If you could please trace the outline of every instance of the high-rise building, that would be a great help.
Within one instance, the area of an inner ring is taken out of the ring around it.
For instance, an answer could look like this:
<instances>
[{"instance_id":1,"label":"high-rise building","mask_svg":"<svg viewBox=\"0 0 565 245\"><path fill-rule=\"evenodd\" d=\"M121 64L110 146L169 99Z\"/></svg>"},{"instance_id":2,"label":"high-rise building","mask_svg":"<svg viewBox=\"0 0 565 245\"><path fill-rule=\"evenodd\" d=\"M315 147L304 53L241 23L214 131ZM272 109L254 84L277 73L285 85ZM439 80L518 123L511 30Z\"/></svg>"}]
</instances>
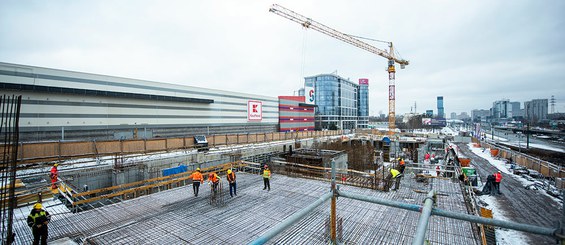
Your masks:
<instances>
[{"instance_id":1,"label":"high-rise building","mask_svg":"<svg viewBox=\"0 0 565 245\"><path fill-rule=\"evenodd\" d=\"M512 117L522 117L523 115L523 111L521 109L521 103L519 102L510 102L511 106Z\"/></svg>"},{"instance_id":2,"label":"high-rise building","mask_svg":"<svg viewBox=\"0 0 565 245\"><path fill-rule=\"evenodd\" d=\"M471 120L474 121L486 121L486 119L490 114L490 110L478 109L476 109L471 111Z\"/></svg>"},{"instance_id":3,"label":"high-rise building","mask_svg":"<svg viewBox=\"0 0 565 245\"><path fill-rule=\"evenodd\" d=\"M367 92L359 96L361 86L341 77L333 74L321 74L314 76L306 77L304 87L313 87L315 92L314 94L316 107L316 129L328 129L333 125L340 129L354 129L368 124L368 80L363 90ZM359 120L360 110L360 99L366 104L366 111L361 115L367 115L366 119Z\"/></svg>"},{"instance_id":4,"label":"high-rise building","mask_svg":"<svg viewBox=\"0 0 565 245\"><path fill-rule=\"evenodd\" d=\"M366 78L360 78L359 81L358 100L357 98L358 104L358 109L359 107L358 114L358 128L368 128L369 116L369 80Z\"/></svg>"},{"instance_id":5,"label":"high-rise building","mask_svg":"<svg viewBox=\"0 0 565 245\"><path fill-rule=\"evenodd\" d=\"M508 99L504 99L502 100L493 102L492 113L493 120L494 119L502 119L511 118L511 112L512 108L509 100Z\"/></svg>"},{"instance_id":6,"label":"high-rise building","mask_svg":"<svg viewBox=\"0 0 565 245\"><path fill-rule=\"evenodd\" d=\"M444 118L445 116L444 111L443 96L437 96L437 104L438 114L438 118Z\"/></svg>"},{"instance_id":7,"label":"high-rise building","mask_svg":"<svg viewBox=\"0 0 565 245\"><path fill-rule=\"evenodd\" d=\"M524 104L525 116L528 121L532 123L536 123L541 121L547 119L548 111L548 99L533 99L535 100L523 102L525 103Z\"/></svg>"},{"instance_id":8,"label":"high-rise building","mask_svg":"<svg viewBox=\"0 0 565 245\"><path fill-rule=\"evenodd\" d=\"M452 112L450 115L450 119L457 119L457 113L456 112Z\"/></svg>"}]
</instances>

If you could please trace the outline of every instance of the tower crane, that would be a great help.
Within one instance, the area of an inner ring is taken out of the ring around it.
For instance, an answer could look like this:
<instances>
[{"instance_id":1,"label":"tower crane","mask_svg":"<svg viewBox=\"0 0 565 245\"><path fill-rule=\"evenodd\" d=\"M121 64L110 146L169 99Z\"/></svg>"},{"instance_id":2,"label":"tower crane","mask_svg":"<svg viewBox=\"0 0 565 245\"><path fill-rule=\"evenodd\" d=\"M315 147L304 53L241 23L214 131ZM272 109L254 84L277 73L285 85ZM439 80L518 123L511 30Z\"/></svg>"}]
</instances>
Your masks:
<instances>
[{"instance_id":1,"label":"tower crane","mask_svg":"<svg viewBox=\"0 0 565 245\"><path fill-rule=\"evenodd\" d=\"M268 10L271 12L295 22L306 28L312 29L352 45L385 58L388 59L388 65L387 70L389 74L389 134L393 134L395 127L395 63L399 63L402 70L409 64L409 61L395 57L394 47L392 42L387 42L389 47L388 51L377 48L350 35L345 34L311 19L297 13L293 11L276 4L275 4Z\"/></svg>"}]
</instances>

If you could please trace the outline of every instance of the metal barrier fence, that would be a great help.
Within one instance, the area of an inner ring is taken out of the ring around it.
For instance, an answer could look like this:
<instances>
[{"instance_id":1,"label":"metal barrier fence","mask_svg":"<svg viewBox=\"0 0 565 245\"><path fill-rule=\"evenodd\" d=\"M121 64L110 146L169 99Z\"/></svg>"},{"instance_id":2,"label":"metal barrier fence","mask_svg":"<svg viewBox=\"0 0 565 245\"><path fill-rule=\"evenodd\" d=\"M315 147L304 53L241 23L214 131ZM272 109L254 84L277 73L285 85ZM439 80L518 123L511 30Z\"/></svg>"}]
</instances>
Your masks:
<instances>
[{"instance_id":1,"label":"metal barrier fence","mask_svg":"<svg viewBox=\"0 0 565 245\"><path fill-rule=\"evenodd\" d=\"M170 151L174 150L189 149L197 147L193 137L184 137L182 138L166 138L144 139L105 141L91 141L69 142L65 141L51 142L20 143L17 158L18 164L27 164L37 162L64 160L72 158L95 157L107 155L116 155ZM261 143L273 141L299 139L341 135L344 131L340 130L335 130L333 131L312 131L290 132L280 132L249 134L217 135L207 136L208 143L209 147L225 145L240 144ZM5 146L0 146L0 150L4 150Z\"/></svg>"},{"instance_id":2,"label":"metal barrier fence","mask_svg":"<svg viewBox=\"0 0 565 245\"><path fill-rule=\"evenodd\" d=\"M506 159L510 159L511 158L513 162L521 166L537 171L546 177L556 177L561 178L565 177L565 168L559 165L515 151L505 147L498 146L485 142L480 142L478 139L474 138L471 140L476 144L480 144L481 147L493 149L497 149L499 152L495 156Z\"/></svg>"}]
</instances>

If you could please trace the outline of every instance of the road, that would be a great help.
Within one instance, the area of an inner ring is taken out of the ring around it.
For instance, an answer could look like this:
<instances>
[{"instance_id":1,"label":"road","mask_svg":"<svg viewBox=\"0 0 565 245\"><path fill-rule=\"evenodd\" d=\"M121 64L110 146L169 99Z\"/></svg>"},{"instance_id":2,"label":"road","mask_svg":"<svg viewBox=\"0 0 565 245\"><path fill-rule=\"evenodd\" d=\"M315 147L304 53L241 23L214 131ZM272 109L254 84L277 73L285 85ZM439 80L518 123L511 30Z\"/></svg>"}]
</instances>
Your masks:
<instances>
[{"instance_id":1,"label":"road","mask_svg":"<svg viewBox=\"0 0 565 245\"><path fill-rule=\"evenodd\" d=\"M500 186L502 194L497 196L500 206L506 214L505 217L509 220L522 223L542 226L545 227L556 227L557 222L562 218L562 204L556 202L551 198L537 190L528 190L523 187L522 183L511 176L504 176ZM464 155L470 157L474 166L475 166L479 175L483 181L486 180L487 175L495 173L498 170L486 160L472 152L469 148L467 144L462 143L458 143L458 145ZM528 233L524 233L530 240L528 244L556 244L555 240L545 236L532 234Z\"/></svg>"}]
</instances>

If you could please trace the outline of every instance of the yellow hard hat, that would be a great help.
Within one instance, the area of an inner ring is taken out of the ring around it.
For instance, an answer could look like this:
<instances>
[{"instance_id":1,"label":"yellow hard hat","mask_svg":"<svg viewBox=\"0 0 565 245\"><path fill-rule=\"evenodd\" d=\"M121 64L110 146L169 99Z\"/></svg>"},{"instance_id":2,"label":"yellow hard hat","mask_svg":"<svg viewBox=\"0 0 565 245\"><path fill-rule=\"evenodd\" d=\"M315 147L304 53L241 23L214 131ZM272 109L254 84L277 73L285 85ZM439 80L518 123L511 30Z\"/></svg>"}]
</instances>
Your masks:
<instances>
[{"instance_id":1,"label":"yellow hard hat","mask_svg":"<svg viewBox=\"0 0 565 245\"><path fill-rule=\"evenodd\" d=\"M226 173L231 174L232 172L232 170L230 169L226 171L228 172Z\"/></svg>"},{"instance_id":2,"label":"yellow hard hat","mask_svg":"<svg viewBox=\"0 0 565 245\"><path fill-rule=\"evenodd\" d=\"M43 207L41 203L37 203L32 207L35 209L42 209Z\"/></svg>"},{"instance_id":3,"label":"yellow hard hat","mask_svg":"<svg viewBox=\"0 0 565 245\"><path fill-rule=\"evenodd\" d=\"M56 162L53 166L57 167L59 164L57 163Z\"/></svg>"},{"instance_id":4,"label":"yellow hard hat","mask_svg":"<svg viewBox=\"0 0 565 245\"><path fill-rule=\"evenodd\" d=\"M197 168L196 171L200 171L200 168Z\"/></svg>"}]
</instances>

